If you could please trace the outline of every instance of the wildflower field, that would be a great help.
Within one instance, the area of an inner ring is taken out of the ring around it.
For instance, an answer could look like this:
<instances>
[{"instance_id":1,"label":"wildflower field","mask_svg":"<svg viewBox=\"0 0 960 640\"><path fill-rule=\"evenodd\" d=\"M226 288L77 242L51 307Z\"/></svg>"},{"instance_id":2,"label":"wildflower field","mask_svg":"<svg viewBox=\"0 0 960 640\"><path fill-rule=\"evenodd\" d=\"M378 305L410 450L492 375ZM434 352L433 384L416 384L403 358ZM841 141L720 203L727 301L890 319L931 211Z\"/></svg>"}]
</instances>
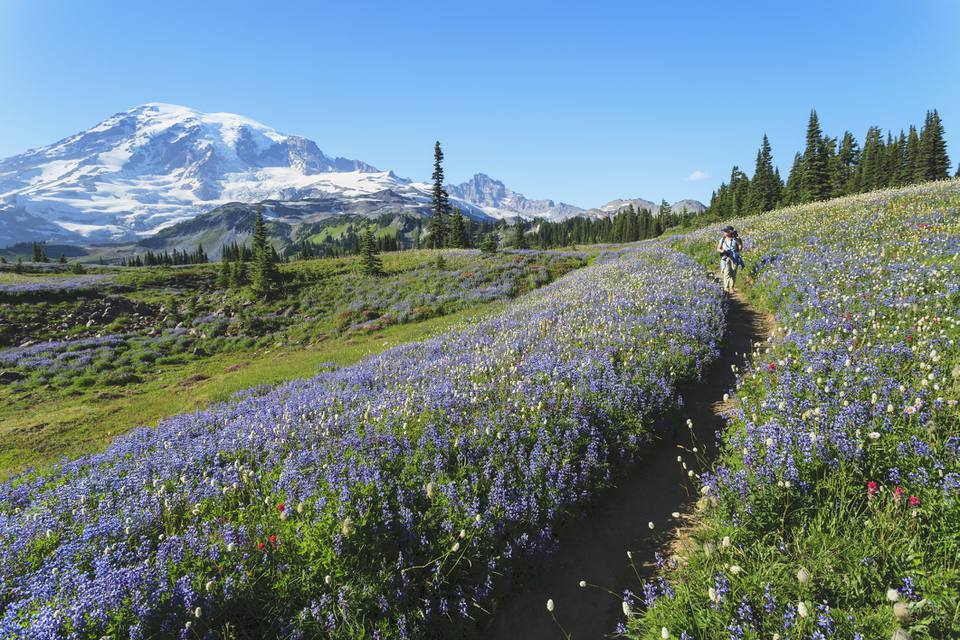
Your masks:
<instances>
[{"instance_id":1,"label":"wildflower field","mask_svg":"<svg viewBox=\"0 0 960 640\"><path fill-rule=\"evenodd\" d=\"M220 286L217 264L176 267L90 267L105 273L66 276L54 274L52 264L30 264L42 272L0 274L0 479L27 466L100 449L108 437L164 416L198 408L246 387L313 375L328 362L345 364L393 343L426 337L458 321L458 315L473 313L537 288L587 263L588 255L578 252L532 252L485 255L475 250L393 252L384 256L384 276L364 277L356 257L305 260L281 265L284 293L268 300L255 298L246 290Z\"/></svg>"},{"instance_id":2,"label":"wildflower field","mask_svg":"<svg viewBox=\"0 0 960 640\"><path fill-rule=\"evenodd\" d=\"M960 637L960 377L960 182L952 180L791 208L733 222L745 239L752 301L776 314L777 335L755 352L752 366L739 377L735 408L730 412L719 465L699 479L698 514L689 538L681 540L676 555L663 561L660 578L645 583L624 631L635 638L893 639ZM670 242L715 269L716 228L675 238Z\"/></svg>"},{"instance_id":3,"label":"wildflower field","mask_svg":"<svg viewBox=\"0 0 960 640\"><path fill-rule=\"evenodd\" d=\"M116 439L106 451L15 477L0 485L0 636L7 638L114 638L411 637L457 630L488 605L497 573L509 572L514 558L551 547L553 527L573 505L583 502L612 480L618 466L639 456L654 437L652 420L675 401L676 384L694 379L716 355L724 327L724 304L719 287L705 279L694 260L661 245L606 252L593 263L513 302L503 313L426 341L400 346L352 365L270 389L254 389L205 411L166 418L154 429L138 429Z\"/></svg>"}]
</instances>

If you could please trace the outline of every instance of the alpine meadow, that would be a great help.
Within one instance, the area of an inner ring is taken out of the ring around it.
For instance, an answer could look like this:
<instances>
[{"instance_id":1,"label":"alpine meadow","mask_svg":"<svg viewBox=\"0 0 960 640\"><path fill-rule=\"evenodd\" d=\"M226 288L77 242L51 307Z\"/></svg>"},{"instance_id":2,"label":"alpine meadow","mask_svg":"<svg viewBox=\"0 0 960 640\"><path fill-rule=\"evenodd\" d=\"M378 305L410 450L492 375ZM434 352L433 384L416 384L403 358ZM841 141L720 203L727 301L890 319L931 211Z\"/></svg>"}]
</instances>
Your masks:
<instances>
[{"instance_id":1,"label":"alpine meadow","mask_svg":"<svg viewBox=\"0 0 960 640\"><path fill-rule=\"evenodd\" d=\"M147 8L106 0L86 4L10 2L0 13L0 169L0 640L417 640L421 639L960 640L960 156L960 83L955 82L960 7L948 1L835 3L656 6L607 0L578 7L545 3L440 4L167 3Z\"/></svg>"}]
</instances>

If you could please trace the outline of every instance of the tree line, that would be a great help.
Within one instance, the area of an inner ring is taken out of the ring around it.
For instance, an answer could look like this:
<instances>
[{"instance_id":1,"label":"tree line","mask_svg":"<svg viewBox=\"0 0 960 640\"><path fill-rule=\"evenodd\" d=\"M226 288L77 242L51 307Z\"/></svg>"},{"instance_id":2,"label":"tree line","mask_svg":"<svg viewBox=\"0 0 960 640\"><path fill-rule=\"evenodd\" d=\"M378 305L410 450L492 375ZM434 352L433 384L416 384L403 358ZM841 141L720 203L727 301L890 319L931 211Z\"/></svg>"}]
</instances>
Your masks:
<instances>
[{"instance_id":1,"label":"tree line","mask_svg":"<svg viewBox=\"0 0 960 640\"><path fill-rule=\"evenodd\" d=\"M133 267L154 266L166 266L200 264L205 264L209 262L208 256L203 248L202 244L198 244L197 248L193 251L182 251L175 249L171 252L166 251L160 252L154 252L149 250L143 254L138 254L130 258L122 258L120 262L121 266Z\"/></svg>"},{"instance_id":2,"label":"tree line","mask_svg":"<svg viewBox=\"0 0 960 640\"><path fill-rule=\"evenodd\" d=\"M681 224L694 216L685 210L676 213L664 199L660 205L658 214L654 214L647 208L636 209L632 204L619 210L613 217L589 218L577 216L560 221L540 221L532 242L542 248L562 247L582 244L634 242L659 236L667 228Z\"/></svg>"},{"instance_id":3,"label":"tree line","mask_svg":"<svg viewBox=\"0 0 960 640\"><path fill-rule=\"evenodd\" d=\"M885 137L879 127L873 126L868 129L862 147L850 131L845 131L842 136L832 137L823 133L815 110L810 110L804 151L796 153L786 181L782 179L778 168L774 167L770 142L765 133L757 153L753 178L749 177L737 165L732 168L729 180L721 184L711 197L708 214L712 218L725 218L764 212L778 207L800 204L880 189L949 178L951 162L947 153L943 124L936 109L928 111L920 131L914 125L896 135L888 130Z\"/></svg>"}]
</instances>

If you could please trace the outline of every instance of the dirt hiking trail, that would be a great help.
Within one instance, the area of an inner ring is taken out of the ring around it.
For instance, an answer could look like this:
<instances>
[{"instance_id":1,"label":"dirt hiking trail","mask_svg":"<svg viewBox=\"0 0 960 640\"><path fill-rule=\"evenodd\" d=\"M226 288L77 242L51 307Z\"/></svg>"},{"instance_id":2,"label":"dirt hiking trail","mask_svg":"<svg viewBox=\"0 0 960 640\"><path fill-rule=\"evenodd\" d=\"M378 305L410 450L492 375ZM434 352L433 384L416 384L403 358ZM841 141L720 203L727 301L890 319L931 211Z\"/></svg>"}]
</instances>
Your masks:
<instances>
[{"instance_id":1,"label":"dirt hiking trail","mask_svg":"<svg viewBox=\"0 0 960 640\"><path fill-rule=\"evenodd\" d=\"M502 600L491 618L479 622L478 637L500 640L557 640L565 637L545 607L549 597L554 600L556 618L573 640L593 640L612 635L619 621L624 619L620 595L626 588L638 595L642 585L626 554L631 550L634 564L641 577L648 578L655 574L654 554L658 551L668 557L671 542L676 540L693 509L696 498L677 457L681 453L689 468L699 471L690 452L679 449L678 444L689 446L690 438L685 419L692 419L697 445L710 461L716 453L716 431L723 429L724 394L731 393L735 385L734 365L742 369L757 343L765 342L774 327L772 318L750 305L740 292L728 297L727 332L722 343L720 356L704 373L702 380L680 388L684 404L672 418L673 438L668 434L610 489L586 508L584 516L557 529L558 551L534 564L529 572L517 571L514 591ZM581 580L602 588L578 586ZM672 518L672 512L681 512L681 518ZM654 522L656 529L651 532L647 523Z\"/></svg>"}]
</instances>

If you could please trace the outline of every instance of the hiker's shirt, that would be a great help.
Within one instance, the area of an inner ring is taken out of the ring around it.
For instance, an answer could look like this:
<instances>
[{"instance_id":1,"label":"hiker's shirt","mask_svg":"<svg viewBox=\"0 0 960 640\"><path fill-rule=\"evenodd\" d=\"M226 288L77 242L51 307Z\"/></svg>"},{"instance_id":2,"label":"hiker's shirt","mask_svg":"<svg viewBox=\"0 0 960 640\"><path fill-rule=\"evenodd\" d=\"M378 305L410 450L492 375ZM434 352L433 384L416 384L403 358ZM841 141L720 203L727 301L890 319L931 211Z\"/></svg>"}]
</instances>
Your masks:
<instances>
[{"instance_id":1,"label":"hiker's shirt","mask_svg":"<svg viewBox=\"0 0 960 640\"><path fill-rule=\"evenodd\" d=\"M721 272L729 271L735 271L738 265L737 239L724 237L720 241L721 248L725 253L721 254L720 265Z\"/></svg>"}]
</instances>

